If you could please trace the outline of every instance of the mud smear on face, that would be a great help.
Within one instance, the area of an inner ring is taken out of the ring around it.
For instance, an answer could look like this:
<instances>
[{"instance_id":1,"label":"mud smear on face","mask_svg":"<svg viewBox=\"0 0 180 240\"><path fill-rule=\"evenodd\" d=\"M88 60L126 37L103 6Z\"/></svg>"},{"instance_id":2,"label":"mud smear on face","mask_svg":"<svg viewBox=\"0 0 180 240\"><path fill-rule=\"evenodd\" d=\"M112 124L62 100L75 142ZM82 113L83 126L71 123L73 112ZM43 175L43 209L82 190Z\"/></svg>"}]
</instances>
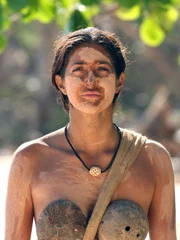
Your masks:
<instances>
[{"instance_id":1,"label":"mud smear on face","mask_svg":"<svg viewBox=\"0 0 180 240\"><path fill-rule=\"evenodd\" d=\"M77 93L76 97L78 101L83 103L86 104L91 104L95 106L99 105L104 99L105 97L104 91L105 92L103 88L99 86L94 86L93 88L89 88L83 84L80 84L77 90ZM93 94L94 92L96 96L94 97L93 98Z\"/></svg>"},{"instance_id":2,"label":"mud smear on face","mask_svg":"<svg viewBox=\"0 0 180 240\"><path fill-rule=\"evenodd\" d=\"M99 105L104 99L105 97L105 90L103 87L99 86L99 81L100 81L99 77L95 76L93 76L94 79L89 88L87 85L82 83L79 87L77 93L77 100L78 100L86 104L91 104L95 106ZM109 60L109 56L107 53L103 54L104 53L100 52L101 49L98 51L91 47L83 47L79 53L79 56L82 61L91 62L93 62L95 59L95 55L97 60L98 59L108 62L111 66L111 64ZM86 93L94 94L92 93L94 92L98 92L96 93L100 95L96 98L91 97L89 98L86 97ZM85 83L85 79L81 79L83 83L84 81ZM95 62L94 64L91 65L95 65ZM96 46L99 47L101 46Z\"/></svg>"},{"instance_id":3,"label":"mud smear on face","mask_svg":"<svg viewBox=\"0 0 180 240\"><path fill-rule=\"evenodd\" d=\"M75 51L71 57L68 64L67 69L65 76L66 78L65 84L67 95L69 99L70 105L80 110L87 111L93 113L95 109L91 109L91 107L98 107L98 111L103 110L109 107L112 103L114 97L116 85L116 78L110 57L104 48L100 46L96 45L90 45L89 47L83 46Z\"/></svg>"}]
</instances>

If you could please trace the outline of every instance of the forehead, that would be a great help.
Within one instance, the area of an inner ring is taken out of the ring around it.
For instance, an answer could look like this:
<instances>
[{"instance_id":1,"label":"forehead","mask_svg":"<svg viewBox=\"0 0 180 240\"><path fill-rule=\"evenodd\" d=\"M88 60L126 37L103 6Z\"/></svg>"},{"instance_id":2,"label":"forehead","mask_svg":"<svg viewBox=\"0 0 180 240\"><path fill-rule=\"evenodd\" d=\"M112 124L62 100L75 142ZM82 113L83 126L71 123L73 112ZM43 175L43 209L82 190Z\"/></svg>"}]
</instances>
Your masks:
<instances>
[{"instance_id":1,"label":"forehead","mask_svg":"<svg viewBox=\"0 0 180 240\"><path fill-rule=\"evenodd\" d=\"M110 65L111 63L111 59L109 53L101 46L97 44L87 44L78 47L74 50L69 59L69 64L72 64L77 61L83 61L89 63L96 61L101 60L109 62Z\"/></svg>"}]
</instances>

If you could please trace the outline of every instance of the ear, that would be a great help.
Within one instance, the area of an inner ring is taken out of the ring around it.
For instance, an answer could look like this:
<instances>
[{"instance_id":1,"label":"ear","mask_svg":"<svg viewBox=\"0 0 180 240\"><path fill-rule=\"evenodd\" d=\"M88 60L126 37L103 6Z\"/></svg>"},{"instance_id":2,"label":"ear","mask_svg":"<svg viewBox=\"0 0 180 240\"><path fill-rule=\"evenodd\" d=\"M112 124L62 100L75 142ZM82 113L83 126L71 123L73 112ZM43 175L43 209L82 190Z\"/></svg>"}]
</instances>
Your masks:
<instances>
[{"instance_id":1,"label":"ear","mask_svg":"<svg viewBox=\"0 0 180 240\"><path fill-rule=\"evenodd\" d=\"M57 86L61 92L65 95L67 95L66 90L64 84L64 82L60 75L56 75L55 77L55 81Z\"/></svg>"},{"instance_id":2,"label":"ear","mask_svg":"<svg viewBox=\"0 0 180 240\"><path fill-rule=\"evenodd\" d=\"M123 71L117 80L116 83L116 93L122 92L120 91L122 90L125 80L125 74Z\"/></svg>"}]
</instances>

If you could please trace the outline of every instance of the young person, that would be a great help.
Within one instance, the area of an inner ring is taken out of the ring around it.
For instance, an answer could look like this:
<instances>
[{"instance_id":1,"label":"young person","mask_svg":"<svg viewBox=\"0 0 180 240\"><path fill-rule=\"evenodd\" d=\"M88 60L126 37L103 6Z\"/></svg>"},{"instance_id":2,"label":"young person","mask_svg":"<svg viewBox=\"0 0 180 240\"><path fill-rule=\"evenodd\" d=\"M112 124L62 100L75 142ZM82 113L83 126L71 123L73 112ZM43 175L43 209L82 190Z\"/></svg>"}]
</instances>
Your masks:
<instances>
[{"instance_id":1,"label":"young person","mask_svg":"<svg viewBox=\"0 0 180 240\"><path fill-rule=\"evenodd\" d=\"M6 210L6 231L5 240L30 240L33 216L36 223L38 240L67 240L83 239L84 233L102 185L108 174L121 144L123 129L116 126L113 122L113 108L117 99L121 92L125 81L125 51L119 39L112 33L94 28L87 28L70 33L56 41L56 54L52 69L52 82L59 92L62 104L69 116L69 122L67 126L33 141L24 144L18 148L14 155L9 177ZM127 173L114 192L109 205L102 220L95 238L101 240L107 239L132 240L137 239L144 240L149 230L151 240L176 240L175 221L174 179L170 156L161 144L147 139L139 154Z\"/></svg>"}]
</instances>

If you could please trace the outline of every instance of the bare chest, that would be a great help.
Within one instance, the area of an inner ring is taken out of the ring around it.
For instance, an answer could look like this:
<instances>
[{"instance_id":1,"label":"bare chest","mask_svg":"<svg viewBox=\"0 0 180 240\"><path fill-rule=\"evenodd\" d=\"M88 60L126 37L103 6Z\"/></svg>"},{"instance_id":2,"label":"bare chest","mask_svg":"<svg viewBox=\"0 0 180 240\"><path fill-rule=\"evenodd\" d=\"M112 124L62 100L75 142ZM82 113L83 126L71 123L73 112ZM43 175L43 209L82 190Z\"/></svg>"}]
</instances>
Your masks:
<instances>
[{"instance_id":1,"label":"bare chest","mask_svg":"<svg viewBox=\"0 0 180 240\"><path fill-rule=\"evenodd\" d=\"M64 158L63 157L58 160L54 158L50 158L43 161L39 165L33 177L32 184L32 194L34 206L35 217L36 221L43 210L48 204L55 200L60 199L66 199L71 201L78 205L86 217L92 212L94 206L98 196L101 187L108 173L108 171L104 173L97 177L94 177L89 174L87 169L74 157ZM144 165L140 164L139 158L138 160L131 168L123 180L119 185L112 198L112 201L122 199L128 199L134 201L141 206L147 213L149 206L153 194L154 188L151 172L148 171Z\"/></svg>"}]
</instances>

